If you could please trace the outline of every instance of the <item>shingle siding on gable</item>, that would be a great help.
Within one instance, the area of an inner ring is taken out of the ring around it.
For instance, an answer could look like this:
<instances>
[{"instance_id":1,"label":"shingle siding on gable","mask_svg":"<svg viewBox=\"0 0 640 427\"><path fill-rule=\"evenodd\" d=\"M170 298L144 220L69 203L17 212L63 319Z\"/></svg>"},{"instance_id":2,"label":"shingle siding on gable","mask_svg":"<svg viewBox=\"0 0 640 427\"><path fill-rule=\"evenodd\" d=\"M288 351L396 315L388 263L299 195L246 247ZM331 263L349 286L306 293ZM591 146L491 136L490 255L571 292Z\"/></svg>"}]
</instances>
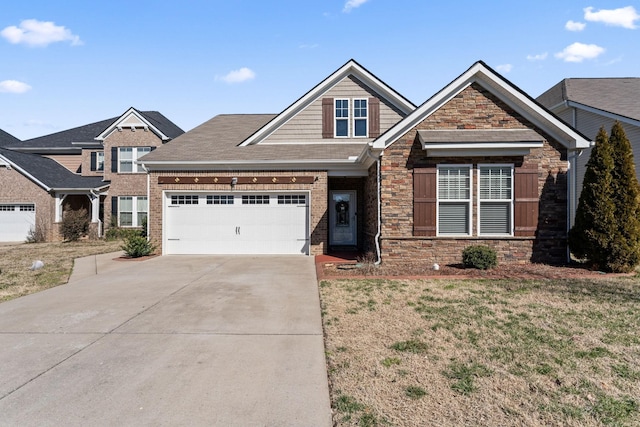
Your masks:
<instances>
[{"instance_id":1,"label":"shingle siding on gable","mask_svg":"<svg viewBox=\"0 0 640 427\"><path fill-rule=\"evenodd\" d=\"M380 97L376 93L367 87L355 77L351 76L339 83L315 101L267 138L264 142L268 143L277 142L322 142L322 98L331 98L335 99L346 98L350 99L361 98ZM381 99L379 109L380 118L379 126L382 133L404 117L402 113L390 104ZM370 141L374 138L357 138L356 141Z\"/></svg>"}]
</instances>

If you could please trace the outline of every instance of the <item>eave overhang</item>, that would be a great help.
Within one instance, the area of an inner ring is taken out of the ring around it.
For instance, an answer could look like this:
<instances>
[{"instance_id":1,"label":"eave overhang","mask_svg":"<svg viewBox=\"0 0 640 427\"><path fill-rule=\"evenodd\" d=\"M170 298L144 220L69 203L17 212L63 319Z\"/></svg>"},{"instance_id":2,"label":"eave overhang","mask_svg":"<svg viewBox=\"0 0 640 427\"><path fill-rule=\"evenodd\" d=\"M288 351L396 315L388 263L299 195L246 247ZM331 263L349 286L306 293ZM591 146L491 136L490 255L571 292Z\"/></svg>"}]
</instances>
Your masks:
<instances>
[{"instance_id":1,"label":"eave overhang","mask_svg":"<svg viewBox=\"0 0 640 427\"><path fill-rule=\"evenodd\" d=\"M532 149L543 147L544 141L542 137L534 131L529 129L494 129L490 130L417 130L422 149L427 151L427 157L494 156L523 156L529 154Z\"/></svg>"}]
</instances>

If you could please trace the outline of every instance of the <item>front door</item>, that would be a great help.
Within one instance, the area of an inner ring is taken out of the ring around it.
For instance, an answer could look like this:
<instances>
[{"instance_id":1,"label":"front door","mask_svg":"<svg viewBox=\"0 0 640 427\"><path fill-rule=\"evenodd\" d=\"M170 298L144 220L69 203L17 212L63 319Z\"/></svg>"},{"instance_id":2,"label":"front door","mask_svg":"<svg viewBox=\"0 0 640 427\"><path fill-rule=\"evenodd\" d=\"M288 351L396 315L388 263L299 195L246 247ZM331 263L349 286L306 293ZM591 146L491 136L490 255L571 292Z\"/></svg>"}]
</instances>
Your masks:
<instances>
[{"instance_id":1,"label":"front door","mask_svg":"<svg viewBox=\"0 0 640 427\"><path fill-rule=\"evenodd\" d=\"M330 191L329 221L329 244L333 246L357 246L357 230L356 191Z\"/></svg>"}]
</instances>

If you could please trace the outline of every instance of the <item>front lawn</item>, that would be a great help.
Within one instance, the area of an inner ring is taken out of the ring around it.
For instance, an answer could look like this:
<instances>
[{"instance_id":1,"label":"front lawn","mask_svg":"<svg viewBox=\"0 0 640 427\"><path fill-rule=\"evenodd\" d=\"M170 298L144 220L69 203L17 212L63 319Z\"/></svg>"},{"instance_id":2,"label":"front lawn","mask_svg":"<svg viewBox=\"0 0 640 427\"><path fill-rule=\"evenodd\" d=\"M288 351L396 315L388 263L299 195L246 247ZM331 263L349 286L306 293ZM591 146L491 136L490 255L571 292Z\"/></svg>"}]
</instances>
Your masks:
<instances>
[{"instance_id":1,"label":"front lawn","mask_svg":"<svg viewBox=\"0 0 640 427\"><path fill-rule=\"evenodd\" d=\"M320 286L332 404L337 425L454 426L565 425L566 426L640 425L640 281L635 277L597 279L537 280L354 280L324 280Z\"/></svg>"},{"instance_id":2,"label":"front lawn","mask_svg":"<svg viewBox=\"0 0 640 427\"><path fill-rule=\"evenodd\" d=\"M10 245L0 245L0 302L15 298L66 283L71 273L74 259L81 257L98 254L119 251L123 241L108 241L98 240L61 243L41 243ZM36 259L44 262L44 268L34 271L28 270Z\"/></svg>"}]
</instances>

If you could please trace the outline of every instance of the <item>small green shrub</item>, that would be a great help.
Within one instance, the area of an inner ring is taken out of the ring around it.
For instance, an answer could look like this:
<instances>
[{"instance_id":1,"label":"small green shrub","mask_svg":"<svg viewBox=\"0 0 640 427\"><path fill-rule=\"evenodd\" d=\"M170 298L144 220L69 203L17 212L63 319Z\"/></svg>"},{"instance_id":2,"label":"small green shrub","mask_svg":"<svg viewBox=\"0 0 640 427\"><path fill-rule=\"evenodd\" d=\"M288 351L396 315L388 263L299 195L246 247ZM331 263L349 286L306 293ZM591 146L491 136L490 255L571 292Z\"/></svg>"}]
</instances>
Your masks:
<instances>
[{"instance_id":1,"label":"small green shrub","mask_svg":"<svg viewBox=\"0 0 640 427\"><path fill-rule=\"evenodd\" d=\"M112 227L106 230L105 239L109 241L118 240L125 240L131 237L136 236L140 236L145 237L147 236L142 236L141 230L136 228L130 228Z\"/></svg>"},{"instance_id":2,"label":"small green shrub","mask_svg":"<svg viewBox=\"0 0 640 427\"><path fill-rule=\"evenodd\" d=\"M86 209L82 208L78 210L73 210L67 205L64 209L62 221L60 224L60 231L65 241L77 241L83 236L87 234L89 227L89 217Z\"/></svg>"},{"instance_id":3,"label":"small green shrub","mask_svg":"<svg viewBox=\"0 0 640 427\"><path fill-rule=\"evenodd\" d=\"M491 268L496 267L498 263L496 251L490 247L478 245L473 245L465 248L462 253L462 261L464 266L467 267L485 270Z\"/></svg>"},{"instance_id":4,"label":"small green shrub","mask_svg":"<svg viewBox=\"0 0 640 427\"><path fill-rule=\"evenodd\" d=\"M146 238L141 236L138 234L136 235L132 235L126 238L122 247L121 248L125 253L126 256L134 258L151 255L155 251L156 247Z\"/></svg>"}]
</instances>

